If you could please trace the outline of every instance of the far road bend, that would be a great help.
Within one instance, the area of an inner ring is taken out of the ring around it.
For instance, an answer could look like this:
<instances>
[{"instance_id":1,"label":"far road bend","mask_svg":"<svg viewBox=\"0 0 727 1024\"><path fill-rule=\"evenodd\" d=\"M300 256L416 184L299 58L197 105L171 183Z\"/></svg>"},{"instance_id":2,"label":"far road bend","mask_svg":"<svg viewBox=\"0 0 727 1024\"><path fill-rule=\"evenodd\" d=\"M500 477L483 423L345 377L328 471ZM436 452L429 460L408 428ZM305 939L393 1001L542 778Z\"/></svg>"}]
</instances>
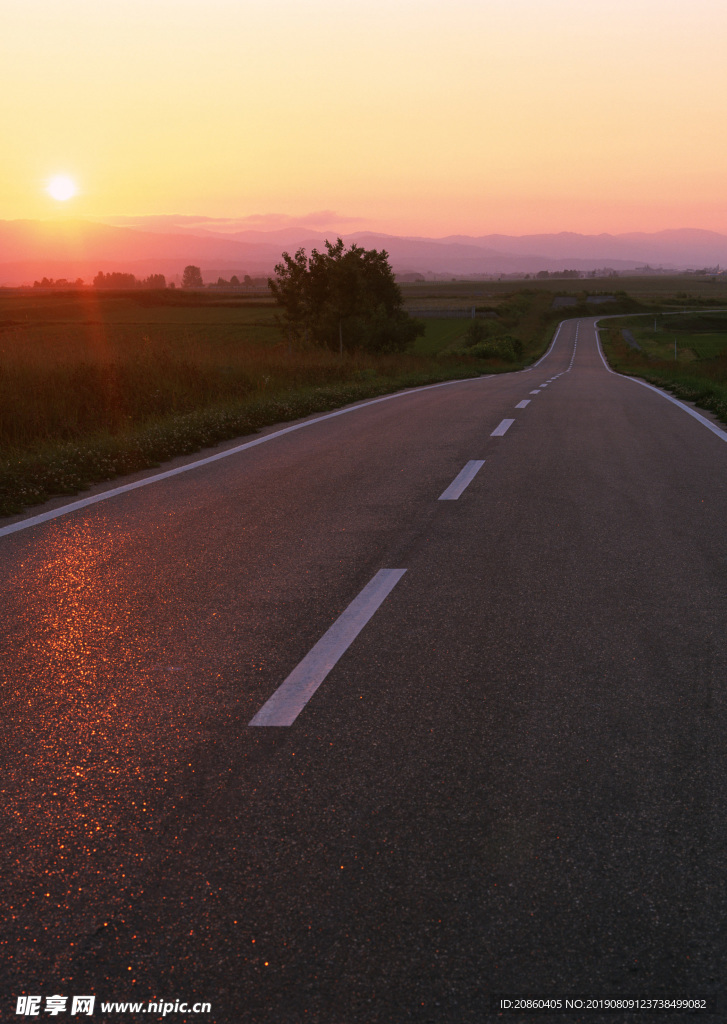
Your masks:
<instances>
[{"instance_id":1,"label":"far road bend","mask_svg":"<svg viewBox=\"0 0 727 1024\"><path fill-rule=\"evenodd\" d=\"M101 1001L210 1001L211 1014L170 1017L234 1024L471 1024L496 1019L491 995L713 998L725 989L727 882L727 441L664 396L605 368L592 319L564 321L551 352L531 370L414 391L315 422L190 471L0 536L3 703L3 1019L15 1019L19 995L56 996L95 995L98 1020ZM520 1013L501 1019L551 1021L694 1020L682 1014Z\"/></svg>"}]
</instances>

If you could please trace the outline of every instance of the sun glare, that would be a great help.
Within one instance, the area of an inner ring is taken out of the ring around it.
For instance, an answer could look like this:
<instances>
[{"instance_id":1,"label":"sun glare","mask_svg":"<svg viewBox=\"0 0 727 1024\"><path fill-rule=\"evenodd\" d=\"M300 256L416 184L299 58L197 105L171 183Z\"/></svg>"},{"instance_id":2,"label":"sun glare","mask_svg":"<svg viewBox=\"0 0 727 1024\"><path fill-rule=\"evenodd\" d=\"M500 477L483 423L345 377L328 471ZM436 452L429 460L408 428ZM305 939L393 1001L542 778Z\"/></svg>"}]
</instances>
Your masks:
<instances>
[{"instance_id":1,"label":"sun glare","mask_svg":"<svg viewBox=\"0 0 727 1024\"><path fill-rule=\"evenodd\" d=\"M77 188L74 182L68 176L55 176L50 181L47 188L48 192L53 199L60 201L65 201L73 197L77 192Z\"/></svg>"}]
</instances>

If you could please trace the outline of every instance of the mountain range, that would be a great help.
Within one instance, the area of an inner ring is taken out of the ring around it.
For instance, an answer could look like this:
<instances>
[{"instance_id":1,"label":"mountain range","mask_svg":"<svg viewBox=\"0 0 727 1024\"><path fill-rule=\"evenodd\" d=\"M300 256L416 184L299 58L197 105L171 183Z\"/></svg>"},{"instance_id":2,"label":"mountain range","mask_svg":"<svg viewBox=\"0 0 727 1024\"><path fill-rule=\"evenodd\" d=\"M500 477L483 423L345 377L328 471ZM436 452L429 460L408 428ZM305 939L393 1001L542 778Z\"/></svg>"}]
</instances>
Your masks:
<instances>
[{"instance_id":1,"label":"mountain range","mask_svg":"<svg viewBox=\"0 0 727 1024\"><path fill-rule=\"evenodd\" d=\"M43 277L91 280L97 272L123 271L141 277L160 272L173 281L189 263L200 267L206 282L214 282L220 277L269 275L285 250L322 248L326 238L334 240L340 232L347 245L354 242L366 248L386 249L396 274L419 274L429 277L478 277L570 269L587 271L610 268L622 273L645 265L674 271L727 265L727 235L700 229L674 229L651 233L602 234L592 235L567 232L513 236L500 234L474 236L454 235L438 238L392 235L363 230L327 230L293 222L276 227L249 225L249 219L237 221L200 217L137 217L105 222L64 219L49 221L28 220L0 221L0 286L18 286Z\"/></svg>"}]
</instances>

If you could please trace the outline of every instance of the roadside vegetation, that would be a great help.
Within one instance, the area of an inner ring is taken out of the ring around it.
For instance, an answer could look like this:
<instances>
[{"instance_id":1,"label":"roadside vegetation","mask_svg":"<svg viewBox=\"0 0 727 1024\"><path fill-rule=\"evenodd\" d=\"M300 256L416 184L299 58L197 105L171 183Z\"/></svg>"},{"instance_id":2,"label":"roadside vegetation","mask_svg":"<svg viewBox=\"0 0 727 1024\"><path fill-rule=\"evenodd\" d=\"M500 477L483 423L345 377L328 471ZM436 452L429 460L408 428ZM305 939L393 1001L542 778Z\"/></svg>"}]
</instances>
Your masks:
<instances>
[{"instance_id":1,"label":"roadside vegetation","mask_svg":"<svg viewBox=\"0 0 727 1024\"><path fill-rule=\"evenodd\" d=\"M601 338L604 352L611 366L618 372L639 377L713 413L727 425L727 313L704 312L636 317L602 321Z\"/></svg>"},{"instance_id":2,"label":"roadside vegetation","mask_svg":"<svg viewBox=\"0 0 727 1024\"><path fill-rule=\"evenodd\" d=\"M582 281L568 283L578 305L553 309L564 283L482 282L426 283L391 292L397 331L380 331L381 322L359 310L345 314L359 319L357 336L330 305L323 310L321 335L314 337L312 319L292 330L275 301L177 289L120 291L97 289L50 293L37 290L0 291L0 515L11 515L53 496L75 494L91 484L148 468L278 423L405 388L522 368L543 355L561 318L607 311L588 304ZM623 294L607 307L610 314L651 308L650 301Z\"/></svg>"}]
</instances>

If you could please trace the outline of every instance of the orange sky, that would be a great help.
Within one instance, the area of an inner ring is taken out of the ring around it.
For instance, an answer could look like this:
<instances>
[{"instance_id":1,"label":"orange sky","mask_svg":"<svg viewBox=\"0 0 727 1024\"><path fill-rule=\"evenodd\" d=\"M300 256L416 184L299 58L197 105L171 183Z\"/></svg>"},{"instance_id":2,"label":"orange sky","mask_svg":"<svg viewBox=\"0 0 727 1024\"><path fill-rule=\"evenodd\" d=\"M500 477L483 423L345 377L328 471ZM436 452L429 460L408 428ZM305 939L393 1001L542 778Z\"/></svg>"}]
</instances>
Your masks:
<instances>
[{"instance_id":1,"label":"orange sky","mask_svg":"<svg viewBox=\"0 0 727 1024\"><path fill-rule=\"evenodd\" d=\"M721 0L394 0L65 0L4 0L0 36L0 86L4 100L0 129L0 219L68 215L93 218L173 213L236 217L272 213L298 216L330 208L366 227L397 233L430 234L552 231L613 232L691 226L727 232L727 87L726 76L727 4ZM80 193L63 204L44 191L56 173L75 179Z\"/></svg>"}]
</instances>

